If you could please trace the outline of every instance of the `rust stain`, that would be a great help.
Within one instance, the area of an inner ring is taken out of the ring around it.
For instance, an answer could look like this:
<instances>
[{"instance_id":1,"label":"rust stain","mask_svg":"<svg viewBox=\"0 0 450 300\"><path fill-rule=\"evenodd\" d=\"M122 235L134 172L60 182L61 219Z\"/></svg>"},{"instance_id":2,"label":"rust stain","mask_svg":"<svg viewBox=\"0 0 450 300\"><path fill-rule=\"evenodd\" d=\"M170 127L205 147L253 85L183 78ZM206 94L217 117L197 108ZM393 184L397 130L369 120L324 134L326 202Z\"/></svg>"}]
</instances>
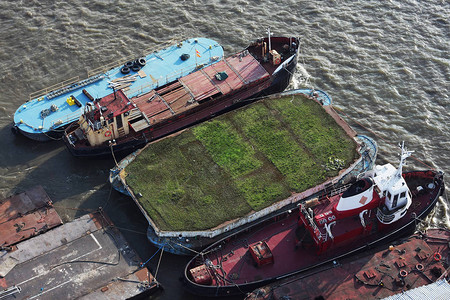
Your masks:
<instances>
[{"instance_id":1,"label":"rust stain","mask_svg":"<svg viewBox=\"0 0 450 300\"><path fill-rule=\"evenodd\" d=\"M49 197L41 186L37 186L27 191L7 198L0 201L0 232L2 233L0 237L0 245L5 246L10 246L62 224L62 221L53 206Z\"/></svg>"}]
</instances>

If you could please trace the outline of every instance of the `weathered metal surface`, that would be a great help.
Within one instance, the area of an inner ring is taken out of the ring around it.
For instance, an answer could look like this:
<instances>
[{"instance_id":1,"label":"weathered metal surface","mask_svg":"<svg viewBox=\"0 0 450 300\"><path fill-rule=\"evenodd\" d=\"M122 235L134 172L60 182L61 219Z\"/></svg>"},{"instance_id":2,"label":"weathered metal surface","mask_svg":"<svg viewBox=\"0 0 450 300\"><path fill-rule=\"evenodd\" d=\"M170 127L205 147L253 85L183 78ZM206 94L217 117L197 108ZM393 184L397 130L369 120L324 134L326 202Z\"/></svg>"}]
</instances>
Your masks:
<instances>
[{"instance_id":1,"label":"weathered metal surface","mask_svg":"<svg viewBox=\"0 0 450 300\"><path fill-rule=\"evenodd\" d=\"M37 186L22 193L14 195L0 201L0 247L8 247L54 227L62 224L62 220L52 206L52 201L41 186Z\"/></svg>"},{"instance_id":2,"label":"weathered metal surface","mask_svg":"<svg viewBox=\"0 0 450 300\"><path fill-rule=\"evenodd\" d=\"M269 74L253 56L249 54L244 56L242 52L235 55L208 67L204 68L201 72L195 72L180 79L180 80L192 93L197 101L201 101L216 94L227 94L234 90L238 90L248 83L263 79L268 78ZM229 76L226 80L221 81L215 78L215 75L220 72L225 72Z\"/></svg>"},{"instance_id":3,"label":"weathered metal surface","mask_svg":"<svg viewBox=\"0 0 450 300\"><path fill-rule=\"evenodd\" d=\"M305 274L288 278L266 287L256 290L248 296L246 300L255 299L369 299L378 299L397 294L401 294L408 290L423 286L444 278L448 277L448 269L450 230L430 229L423 235L419 234L402 241L376 248L348 258L337 260L332 264L315 269Z\"/></svg>"},{"instance_id":4,"label":"weathered metal surface","mask_svg":"<svg viewBox=\"0 0 450 300\"><path fill-rule=\"evenodd\" d=\"M145 268L144 268L122 277L119 277L98 289L86 295L79 298L81 300L85 299L86 300L94 299L99 300L119 300L131 298L136 295L143 297L147 294L152 293L159 287L159 283L154 278L152 274Z\"/></svg>"},{"instance_id":5,"label":"weathered metal surface","mask_svg":"<svg viewBox=\"0 0 450 300\"><path fill-rule=\"evenodd\" d=\"M74 299L79 297L105 299L123 299L138 295L152 290L159 285L146 269L142 270L139 265L141 260L136 253L128 245L118 230L114 228L106 218L99 214L95 214L82 217L48 232L18 244L16 250L1 257L0 266L6 261L14 261L15 265L4 277L0 283L3 288L19 287L21 291L4 299ZM146 276L138 276L140 270Z\"/></svg>"}]
</instances>

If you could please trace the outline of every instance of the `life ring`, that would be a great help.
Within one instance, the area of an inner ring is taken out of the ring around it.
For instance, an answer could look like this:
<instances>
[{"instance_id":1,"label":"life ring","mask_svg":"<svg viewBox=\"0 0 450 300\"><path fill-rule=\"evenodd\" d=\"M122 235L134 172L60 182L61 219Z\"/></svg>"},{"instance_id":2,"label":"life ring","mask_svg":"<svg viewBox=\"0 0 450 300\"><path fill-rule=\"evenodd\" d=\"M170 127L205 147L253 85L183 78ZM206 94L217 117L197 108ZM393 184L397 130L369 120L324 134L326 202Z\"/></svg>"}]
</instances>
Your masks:
<instances>
[{"instance_id":1,"label":"life ring","mask_svg":"<svg viewBox=\"0 0 450 300\"><path fill-rule=\"evenodd\" d=\"M435 262L436 261L440 261L442 258L441 254L438 252L436 252L433 257L434 257Z\"/></svg>"},{"instance_id":2,"label":"life ring","mask_svg":"<svg viewBox=\"0 0 450 300\"><path fill-rule=\"evenodd\" d=\"M419 264L416 265L416 269L419 271L421 271L425 268L424 267L423 265L419 263Z\"/></svg>"},{"instance_id":3,"label":"life ring","mask_svg":"<svg viewBox=\"0 0 450 300\"><path fill-rule=\"evenodd\" d=\"M104 137L110 137L111 135L111 131L107 130L109 131L106 131L104 135L106 136Z\"/></svg>"},{"instance_id":4,"label":"life ring","mask_svg":"<svg viewBox=\"0 0 450 300\"><path fill-rule=\"evenodd\" d=\"M401 270L400 272L400 276L402 277L406 277L408 274L409 273L405 270Z\"/></svg>"}]
</instances>

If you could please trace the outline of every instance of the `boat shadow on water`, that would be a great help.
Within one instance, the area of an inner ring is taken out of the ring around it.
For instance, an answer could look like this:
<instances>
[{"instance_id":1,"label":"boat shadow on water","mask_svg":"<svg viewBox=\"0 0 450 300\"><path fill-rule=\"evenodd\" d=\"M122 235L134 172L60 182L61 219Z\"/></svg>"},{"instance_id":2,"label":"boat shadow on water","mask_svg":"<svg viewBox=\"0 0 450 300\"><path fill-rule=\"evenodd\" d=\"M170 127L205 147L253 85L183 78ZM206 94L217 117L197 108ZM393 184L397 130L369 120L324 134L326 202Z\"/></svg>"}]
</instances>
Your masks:
<instances>
[{"instance_id":1,"label":"boat shadow on water","mask_svg":"<svg viewBox=\"0 0 450 300\"><path fill-rule=\"evenodd\" d=\"M0 129L0 139L2 142L2 148L0 152L2 155L2 159L0 162L0 168L5 168L28 163L42 156L48 155L58 149L63 149L64 144L61 140L57 140L46 143L38 143L34 142L22 135L13 133L11 129L13 124L9 123Z\"/></svg>"},{"instance_id":2,"label":"boat shadow on water","mask_svg":"<svg viewBox=\"0 0 450 300\"><path fill-rule=\"evenodd\" d=\"M51 143L35 143L24 138L14 138L15 143L4 149L4 157L0 164L1 168L7 169L4 184L8 184L9 177L14 178L15 182L14 186L14 190L19 191L25 190L37 184L42 185L47 192L54 201L55 206L59 205L72 208L74 212L79 208L94 210L103 205L102 203L106 201L111 190L110 186L107 182L108 170L114 163L113 159L83 161L73 158L63 145L59 142ZM77 214L64 212L72 217L79 216L87 212ZM14 165L10 165L11 161L15 161Z\"/></svg>"}]
</instances>

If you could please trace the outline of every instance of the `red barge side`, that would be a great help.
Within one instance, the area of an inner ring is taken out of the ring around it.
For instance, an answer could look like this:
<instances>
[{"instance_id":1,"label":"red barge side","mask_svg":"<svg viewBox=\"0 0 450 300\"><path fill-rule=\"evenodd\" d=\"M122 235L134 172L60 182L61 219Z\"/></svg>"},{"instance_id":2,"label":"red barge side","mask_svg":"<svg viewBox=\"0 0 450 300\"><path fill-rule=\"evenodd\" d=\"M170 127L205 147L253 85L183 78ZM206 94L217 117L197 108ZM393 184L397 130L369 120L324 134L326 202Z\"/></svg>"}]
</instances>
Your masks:
<instances>
[{"instance_id":1,"label":"red barge side","mask_svg":"<svg viewBox=\"0 0 450 300\"><path fill-rule=\"evenodd\" d=\"M192 293L205 296L222 296L248 293L257 288L280 279L307 271L344 257L399 238L414 232L417 222L426 217L434 207L438 198L444 191L443 173L432 170L424 171L402 172L403 161L411 154L402 148L402 158L398 169L389 164L375 167L374 171L357 181L344 193L310 200L300 205L297 209L280 215L270 222L240 232L214 244L195 256L187 265L184 272L186 287Z\"/></svg>"}]
</instances>

